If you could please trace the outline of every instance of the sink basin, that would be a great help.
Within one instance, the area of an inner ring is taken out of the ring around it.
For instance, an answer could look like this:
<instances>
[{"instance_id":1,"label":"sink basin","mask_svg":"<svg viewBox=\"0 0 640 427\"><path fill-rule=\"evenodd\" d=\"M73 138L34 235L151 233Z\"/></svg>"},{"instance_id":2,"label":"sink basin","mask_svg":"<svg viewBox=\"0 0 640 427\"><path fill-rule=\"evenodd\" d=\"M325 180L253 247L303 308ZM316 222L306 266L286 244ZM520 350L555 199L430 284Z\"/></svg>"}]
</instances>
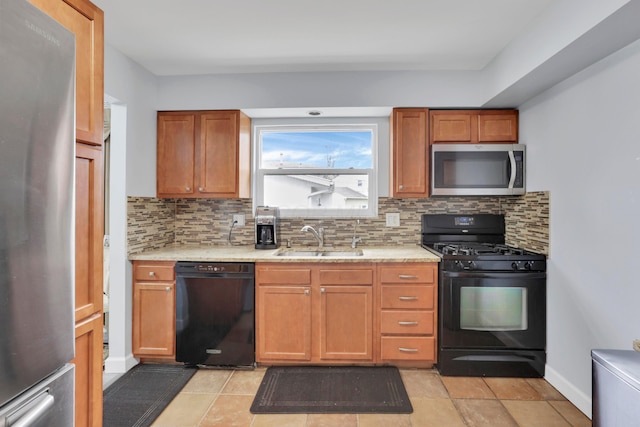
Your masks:
<instances>
[{"instance_id":1,"label":"sink basin","mask_svg":"<svg viewBox=\"0 0 640 427\"><path fill-rule=\"evenodd\" d=\"M363 256L363 250L288 250L280 250L274 256L291 257L352 257Z\"/></svg>"},{"instance_id":2,"label":"sink basin","mask_svg":"<svg viewBox=\"0 0 640 427\"><path fill-rule=\"evenodd\" d=\"M275 255L277 256L294 257L312 257L319 256L320 252L313 250L314 251L304 250L280 250L282 251L278 251Z\"/></svg>"},{"instance_id":3,"label":"sink basin","mask_svg":"<svg viewBox=\"0 0 640 427\"><path fill-rule=\"evenodd\" d=\"M319 256L328 257L352 257L363 256L363 251L361 250L354 250L352 251L326 251L318 252Z\"/></svg>"}]
</instances>

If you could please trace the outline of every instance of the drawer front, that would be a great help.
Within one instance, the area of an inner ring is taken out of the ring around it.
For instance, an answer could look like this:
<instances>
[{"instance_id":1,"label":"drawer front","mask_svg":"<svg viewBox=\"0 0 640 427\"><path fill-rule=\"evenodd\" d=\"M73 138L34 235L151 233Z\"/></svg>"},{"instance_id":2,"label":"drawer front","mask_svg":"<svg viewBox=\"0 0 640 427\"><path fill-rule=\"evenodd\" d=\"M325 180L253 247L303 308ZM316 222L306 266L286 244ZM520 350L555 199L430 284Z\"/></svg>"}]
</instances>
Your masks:
<instances>
[{"instance_id":1,"label":"drawer front","mask_svg":"<svg viewBox=\"0 0 640 427\"><path fill-rule=\"evenodd\" d=\"M419 264L417 265L411 265L407 265L392 267L380 267L380 279L381 283L424 283L431 284L436 282L436 274L437 270L436 266Z\"/></svg>"},{"instance_id":2,"label":"drawer front","mask_svg":"<svg viewBox=\"0 0 640 427\"><path fill-rule=\"evenodd\" d=\"M388 334L421 335L433 335L434 331L434 313L431 311L389 311L383 310L381 313L381 334Z\"/></svg>"},{"instance_id":3,"label":"drawer front","mask_svg":"<svg viewBox=\"0 0 640 427\"><path fill-rule=\"evenodd\" d=\"M426 361L435 360L435 339L432 337L381 337L381 358L384 360L415 360Z\"/></svg>"},{"instance_id":4,"label":"drawer front","mask_svg":"<svg viewBox=\"0 0 640 427\"><path fill-rule=\"evenodd\" d=\"M173 281L175 277L174 266L173 261L168 263L156 264L151 263L147 264L142 263L134 265L134 279L137 281Z\"/></svg>"},{"instance_id":5,"label":"drawer front","mask_svg":"<svg viewBox=\"0 0 640 427\"><path fill-rule=\"evenodd\" d=\"M434 286L422 286L414 285L412 286L386 285L381 286L381 308L414 309L434 309Z\"/></svg>"},{"instance_id":6,"label":"drawer front","mask_svg":"<svg viewBox=\"0 0 640 427\"><path fill-rule=\"evenodd\" d=\"M276 268L260 268L256 270L256 283L260 285L264 284L273 285L303 285L311 283L311 270L308 268L284 268L280 269Z\"/></svg>"},{"instance_id":7,"label":"drawer front","mask_svg":"<svg viewBox=\"0 0 640 427\"><path fill-rule=\"evenodd\" d=\"M320 285L373 285L373 270L369 269L320 269L319 272Z\"/></svg>"}]
</instances>

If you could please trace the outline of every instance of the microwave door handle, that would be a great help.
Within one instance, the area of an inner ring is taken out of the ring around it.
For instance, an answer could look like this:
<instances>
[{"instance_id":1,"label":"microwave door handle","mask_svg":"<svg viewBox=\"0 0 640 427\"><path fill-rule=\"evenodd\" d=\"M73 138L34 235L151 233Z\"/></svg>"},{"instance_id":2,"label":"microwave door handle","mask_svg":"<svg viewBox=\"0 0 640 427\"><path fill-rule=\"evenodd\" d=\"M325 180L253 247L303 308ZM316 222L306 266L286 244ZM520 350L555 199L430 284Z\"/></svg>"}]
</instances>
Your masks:
<instances>
[{"instance_id":1,"label":"microwave door handle","mask_svg":"<svg viewBox=\"0 0 640 427\"><path fill-rule=\"evenodd\" d=\"M510 178L508 186L509 189L513 189L516 177L516 163L515 156L513 150L509 150L508 153L511 168L510 169Z\"/></svg>"}]
</instances>

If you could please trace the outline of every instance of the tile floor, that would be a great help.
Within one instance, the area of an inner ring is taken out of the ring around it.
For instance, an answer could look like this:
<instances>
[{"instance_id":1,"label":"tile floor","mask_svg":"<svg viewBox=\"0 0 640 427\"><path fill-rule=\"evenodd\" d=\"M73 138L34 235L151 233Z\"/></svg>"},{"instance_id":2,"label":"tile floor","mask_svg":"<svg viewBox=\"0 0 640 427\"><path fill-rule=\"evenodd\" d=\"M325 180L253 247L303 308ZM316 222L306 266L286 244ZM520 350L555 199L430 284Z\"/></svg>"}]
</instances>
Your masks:
<instances>
[{"instance_id":1,"label":"tile floor","mask_svg":"<svg viewBox=\"0 0 640 427\"><path fill-rule=\"evenodd\" d=\"M543 379L442 377L434 370L402 369L401 374L414 409L413 414L296 414L252 415L249 410L265 371L263 367L253 371L200 369L154 423L151 427L211 427L215 426L234 427L331 427L431 427L483 426L496 427L574 427L591 426L590 420Z\"/></svg>"}]
</instances>

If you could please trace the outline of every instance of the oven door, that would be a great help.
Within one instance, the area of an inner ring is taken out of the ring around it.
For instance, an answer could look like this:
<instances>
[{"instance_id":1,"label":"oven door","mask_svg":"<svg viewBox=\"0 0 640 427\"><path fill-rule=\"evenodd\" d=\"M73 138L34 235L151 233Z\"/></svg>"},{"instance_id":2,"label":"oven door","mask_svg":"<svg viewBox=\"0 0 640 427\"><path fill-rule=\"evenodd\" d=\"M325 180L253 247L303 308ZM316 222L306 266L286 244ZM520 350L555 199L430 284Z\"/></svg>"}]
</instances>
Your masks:
<instances>
[{"instance_id":1,"label":"oven door","mask_svg":"<svg viewBox=\"0 0 640 427\"><path fill-rule=\"evenodd\" d=\"M489 349L544 349L546 344L546 274L541 272L443 272L440 281L440 348Z\"/></svg>"}]
</instances>

